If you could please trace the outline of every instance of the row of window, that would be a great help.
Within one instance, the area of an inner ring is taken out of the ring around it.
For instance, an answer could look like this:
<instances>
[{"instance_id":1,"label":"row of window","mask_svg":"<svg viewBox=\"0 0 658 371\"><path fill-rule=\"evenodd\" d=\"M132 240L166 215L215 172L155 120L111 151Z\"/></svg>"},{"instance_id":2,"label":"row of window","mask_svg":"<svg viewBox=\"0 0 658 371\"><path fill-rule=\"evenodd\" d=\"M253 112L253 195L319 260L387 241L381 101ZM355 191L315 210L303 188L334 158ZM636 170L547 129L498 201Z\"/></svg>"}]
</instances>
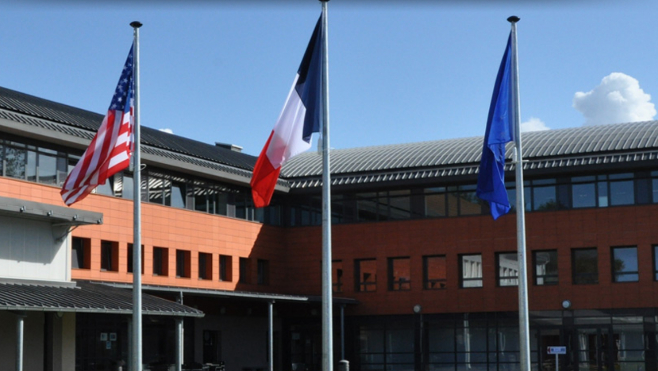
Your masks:
<instances>
[{"instance_id":1,"label":"row of window","mask_svg":"<svg viewBox=\"0 0 658 371\"><path fill-rule=\"evenodd\" d=\"M232 256L219 254L217 259L210 253L198 252L198 280L212 280L214 271L218 269L219 281L231 282L233 279ZM72 237L72 269L91 269L91 240L87 238ZM119 242L102 240L100 246L100 271L119 272ZM168 277L169 273L169 249L164 247L153 247L152 254L152 275ZM176 249L175 254L175 277L180 278L191 278L192 251ZM257 259L257 285L269 285L269 260ZM251 283L251 259L243 257L239 257L239 283ZM133 273L133 244L127 244L126 272ZM141 254L141 271L144 275L144 249L142 245Z\"/></svg>"},{"instance_id":2,"label":"row of window","mask_svg":"<svg viewBox=\"0 0 658 371\"><path fill-rule=\"evenodd\" d=\"M599 283L598 266L598 252L596 248L576 248L571 250L572 284L595 284ZM635 282L639 280L637 247L633 246L611 247L612 282ZM559 281L558 276L558 250L532 251L533 279L535 285L557 285ZM387 258L387 290L392 291L402 291L411 290L411 257L406 257ZM463 254L458 256L459 262L459 287L464 288L483 287L482 254ZM423 256L423 290L445 289L447 280L445 255ZM495 254L497 286L517 286L519 277L519 265L517 252L501 252ZM354 291L359 292L371 292L377 290L377 260L373 258L354 260ZM333 291L343 292L343 261L337 260L332 262ZM658 281L658 245L653 247L654 253L654 279Z\"/></svg>"},{"instance_id":3,"label":"row of window","mask_svg":"<svg viewBox=\"0 0 658 371\"><path fill-rule=\"evenodd\" d=\"M320 195L274 197L270 207L255 209L248 188L235 186L148 167L141 172L141 201L257 221L272 225L301 226L321 224L322 201ZM420 218L447 217L489 214L488 205L475 195L476 184L468 184L442 187L419 188L357 193L332 194L332 223L371 222ZM524 184L525 206L526 211L537 211L617 206L658 203L658 171L635 172L526 180ZM16 137L11 140L0 140L0 175L53 185L62 185L68 173L78 161L79 156L45 143L26 141ZM111 177L106 184L96 188L96 193L129 199L133 199L134 188L132 175L127 171ZM514 182L508 182L507 186L510 202L514 210L516 195Z\"/></svg>"}]
</instances>

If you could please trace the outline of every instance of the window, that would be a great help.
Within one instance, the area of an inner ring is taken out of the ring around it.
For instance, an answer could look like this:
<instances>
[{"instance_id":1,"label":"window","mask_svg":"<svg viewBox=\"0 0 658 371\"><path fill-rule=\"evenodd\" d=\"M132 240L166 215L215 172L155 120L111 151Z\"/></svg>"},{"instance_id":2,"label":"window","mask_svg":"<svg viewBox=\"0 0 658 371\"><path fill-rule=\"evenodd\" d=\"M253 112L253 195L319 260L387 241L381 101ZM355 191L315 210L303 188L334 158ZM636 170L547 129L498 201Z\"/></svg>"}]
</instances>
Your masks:
<instances>
[{"instance_id":1,"label":"window","mask_svg":"<svg viewBox=\"0 0 658 371\"><path fill-rule=\"evenodd\" d=\"M191 276L190 267L191 269L191 255L190 251L180 250L176 250L176 277L181 278L190 278Z\"/></svg>"},{"instance_id":2,"label":"window","mask_svg":"<svg viewBox=\"0 0 658 371\"><path fill-rule=\"evenodd\" d=\"M596 248L588 248L586 249L572 249L572 256L573 284L598 284L598 254Z\"/></svg>"},{"instance_id":3,"label":"window","mask_svg":"<svg viewBox=\"0 0 658 371\"><path fill-rule=\"evenodd\" d=\"M343 292L343 265L341 260L332 261L332 282L333 292Z\"/></svg>"},{"instance_id":4,"label":"window","mask_svg":"<svg viewBox=\"0 0 658 371\"><path fill-rule=\"evenodd\" d=\"M542 179L540 180L534 180L530 182L532 184L531 191L532 211L536 211L557 210L559 205L557 200L556 185L556 179ZM528 194L528 187L524 191L526 196ZM528 205L526 205L526 211L527 209Z\"/></svg>"},{"instance_id":5,"label":"window","mask_svg":"<svg viewBox=\"0 0 658 371\"><path fill-rule=\"evenodd\" d=\"M376 279L376 261L373 257L372 259L363 259L355 260L355 291L360 292L371 292L376 291L377 280Z\"/></svg>"},{"instance_id":6,"label":"window","mask_svg":"<svg viewBox=\"0 0 658 371\"><path fill-rule=\"evenodd\" d=\"M637 247L612 247L612 264L613 282L637 282L639 279L637 249Z\"/></svg>"},{"instance_id":7,"label":"window","mask_svg":"<svg viewBox=\"0 0 658 371\"><path fill-rule=\"evenodd\" d=\"M105 241L101 241L101 271L118 271L118 242Z\"/></svg>"},{"instance_id":8,"label":"window","mask_svg":"<svg viewBox=\"0 0 658 371\"><path fill-rule=\"evenodd\" d=\"M460 265L461 287L466 288L483 287L482 270L482 258L481 254L471 254L469 255L460 255Z\"/></svg>"},{"instance_id":9,"label":"window","mask_svg":"<svg viewBox=\"0 0 658 371\"><path fill-rule=\"evenodd\" d=\"M232 256L220 255L219 258L219 281L232 282Z\"/></svg>"},{"instance_id":10,"label":"window","mask_svg":"<svg viewBox=\"0 0 658 371\"><path fill-rule=\"evenodd\" d=\"M409 257L403 257L399 258L388 258L388 289L391 291L407 291L411 289L410 284L410 275L411 269Z\"/></svg>"},{"instance_id":11,"label":"window","mask_svg":"<svg viewBox=\"0 0 658 371\"><path fill-rule=\"evenodd\" d=\"M610 206L629 205L635 203L633 173L625 173L623 174L608 175L609 183Z\"/></svg>"},{"instance_id":12,"label":"window","mask_svg":"<svg viewBox=\"0 0 658 371\"><path fill-rule=\"evenodd\" d=\"M168 276L168 267L169 269L168 260L168 248L153 247L153 275L158 276Z\"/></svg>"},{"instance_id":13,"label":"window","mask_svg":"<svg viewBox=\"0 0 658 371\"><path fill-rule=\"evenodd\" d=\"M572 202L572 207L576 208L597 207L597 196L596 192L597 188L596 180L596 176L583 176L581 177L575 177L571 178Z\"/></svg>"},{"instance_id":14,"label":"window","mask_svg":"<svg viewBox=\"0 0 658 371\"><path fill-rule=\"evenodd\" d=\"M212 253L205 253L199 252L198 259L198 271L199 279L204 280L211 280L213 272L212 271Z\"/></svg>"},{"instance_id":15,"label":"window","mask_svg":"<svg viewBox=\"0 0 658 371\"><path fill-rule=\"evenodd\" d=\"M444 289L446 284L446 257L442 254L437 256L423 256L423 285L425 289Z\"/></svg>"},{"instance_id":16,"label":"window","mask_svg":"<svg viewBox=\"0 0 658 371\"><path fill-rule=\"evenodd\" d=\"M72 256L71 267L74 269L90 269L90 252L91 240L87 238L72 237L72 251L71 258Z\"/></svg>"},{"instance_id":17,"label":"window","mask_svg":"<svg viewBox=\"0 0 658 371\"><path fill-rule=\"evenodd\" d=\"M551 250L547 251L533 251L533 260L535 280L535 285L554 285L558 284L558 279L557 250Z\"/></svg>"},{"instance_id":18,"label":"window","mask_svg":"<svg viewBox=\"0 0 658 371\"><path fill-rule=\"evenodd\" d=\"M249 283L250 279L250 270L249 259L247 258L241 258L243 257L239 258L239 283Z\"/></svg>"},{"instance_id":19,"label":"window","mask_svg":"<svg viewBox=\"0 0 658 371\"><path fill-rule=\"evenodd\" d=\"M257 284L260 285L269 285L269 261L267 260L258 259L257 262Z\"/></svg>"},{"instance_id":20,"label":"window","mask_svg":"<svg viewBox=\"0 0 658 371\"><path fill-rule=\"evenodd\" d=\"M496 253L497 269L497 278L498 286L518 286L519 268L518 254L516 253Z\"/></svg>"},{"instance_id":21,"label":"window","mask_svg":"<svg viewBox=\"0 0 658 371\"><path fill-rule=\"evenodd\" d=\"M133 267L134 263L133 259L134 255L133 250L133 244L129 242L127 252L127 272L129 273L133 273ZM144 247L142 244L140 253L141 257L141 274L144 274Z\"/></svg>"}]
</instances>

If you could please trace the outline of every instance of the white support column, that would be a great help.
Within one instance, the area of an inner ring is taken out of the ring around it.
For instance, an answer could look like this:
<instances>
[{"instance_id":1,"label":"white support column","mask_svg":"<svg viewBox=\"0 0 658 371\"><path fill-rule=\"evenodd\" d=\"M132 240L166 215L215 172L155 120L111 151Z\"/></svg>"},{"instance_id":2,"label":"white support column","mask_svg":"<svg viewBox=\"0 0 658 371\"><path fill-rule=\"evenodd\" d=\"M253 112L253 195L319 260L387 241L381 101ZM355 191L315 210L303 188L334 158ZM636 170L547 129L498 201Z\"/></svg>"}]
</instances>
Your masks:
<instances>
[{"instance_id":1,"label":"white support column","mask_svg":"<svg viewBox=\"0 0 658 371\"><path fill-rule=\"evenodd\" d=\"M175 322L176 324L176 336L175 369L177 371L182 371L183 355L183 318L176 318Z\"/></svg>"},{"instance_id":2,"label":"white support column","mask_svg":"<svg viewBox=\"0 0 658 371\"><path fill-rule=\"evenodd\" d=\"M24 340L24 320L26 316L25 314L21 313L17 315L17 340L16 338L17 343L16 350L17 348L16 359L16 371L23 371L23 356L24 350L23 352Z\"/></svg>"}]
</instances>

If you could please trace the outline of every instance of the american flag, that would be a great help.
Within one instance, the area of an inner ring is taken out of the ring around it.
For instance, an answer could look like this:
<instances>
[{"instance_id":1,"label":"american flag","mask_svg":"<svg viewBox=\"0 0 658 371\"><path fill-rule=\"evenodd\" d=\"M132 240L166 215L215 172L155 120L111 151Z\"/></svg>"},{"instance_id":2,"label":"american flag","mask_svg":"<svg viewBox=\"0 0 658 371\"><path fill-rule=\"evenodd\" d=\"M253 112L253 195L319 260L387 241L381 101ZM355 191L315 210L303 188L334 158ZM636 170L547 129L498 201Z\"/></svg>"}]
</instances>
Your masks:
<instances>
[{"instance_id":1,"label":"american flag","mask_svg":"<svg viewBox=\"0 0 658 371\"><path fill-rule=\"evenodd\" d=\"M99 185L104 184L109 177L129 166L133 147L133 61L133 47L131 47L107 114L91 143L65 181L60 193L66 205L70 206L74 203L83 199Z\"/></svg>"}]
</instances>

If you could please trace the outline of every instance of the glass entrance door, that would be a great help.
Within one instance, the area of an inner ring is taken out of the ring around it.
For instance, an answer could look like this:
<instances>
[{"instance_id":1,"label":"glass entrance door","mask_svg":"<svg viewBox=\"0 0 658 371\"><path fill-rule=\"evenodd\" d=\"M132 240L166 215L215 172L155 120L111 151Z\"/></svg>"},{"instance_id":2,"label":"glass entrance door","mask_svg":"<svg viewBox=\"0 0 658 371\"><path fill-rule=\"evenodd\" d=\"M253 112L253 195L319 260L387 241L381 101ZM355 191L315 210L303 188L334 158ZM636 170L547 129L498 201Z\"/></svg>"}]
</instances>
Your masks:
<instances>
[{"instance_id":1,"label":"glass entrance door","mask_svg":"<svg viewBox=\"0 0 658 371\"><path fill-rule=\"evenodd\" d=\"M591 327L577 328L575 332L575 343L573 348L576 350L576 363L579 371L611 371L611 350L610 335L611 331L609 326L599 326L595 327Z\"/></svg>"}]
</instances>

